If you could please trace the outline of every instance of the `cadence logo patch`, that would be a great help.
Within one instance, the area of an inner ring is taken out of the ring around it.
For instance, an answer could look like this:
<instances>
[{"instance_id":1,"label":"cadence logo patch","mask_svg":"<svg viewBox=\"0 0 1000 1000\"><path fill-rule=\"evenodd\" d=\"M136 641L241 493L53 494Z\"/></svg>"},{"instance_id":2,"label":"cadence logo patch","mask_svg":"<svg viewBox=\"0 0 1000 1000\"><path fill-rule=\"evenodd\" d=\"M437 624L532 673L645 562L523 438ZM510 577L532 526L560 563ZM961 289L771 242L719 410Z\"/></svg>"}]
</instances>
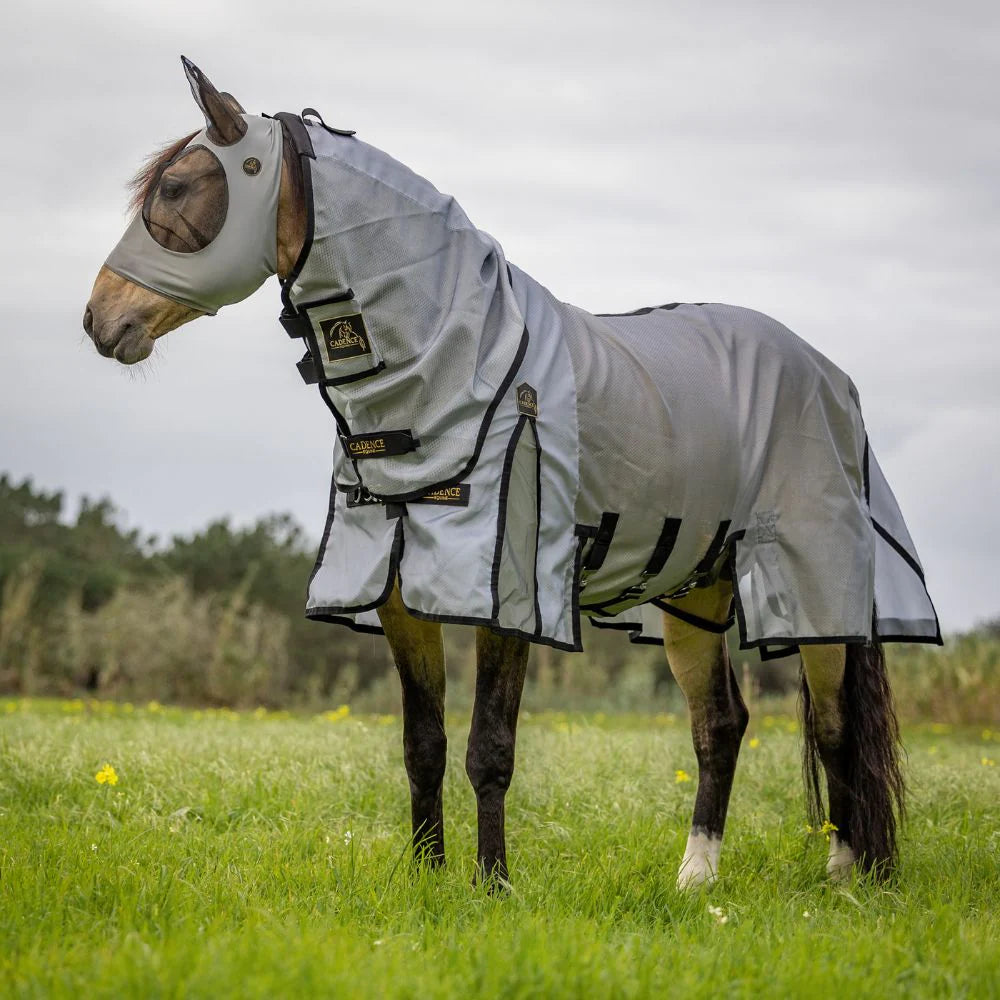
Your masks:
<instances>
[{"instance_id":1,"label":"cadence logo patch","mask_svg":"<svg viewBox=\"0 0 1000 1000\"><path fill-rule=\"evenodd\" d=\"M459 484L429 493L422 497L419 502L464 507L468 506L470 498L470 484Z\"/></svg>"},{"instance_id":2,"label":"cadence logo patch","mask_svg":"<svg viewBox=\"0 0 1000 1000\"><path fill-rule=\"evenodd\" d=\"M523 383L517 387L517 403L519 412L533 418L538 416L538 399L536 390L527 383Z\"/></svg>"},{"instance_id":3,"label":"cadence logo patch","mask_svg":"<svg viewBox=\"0 0 1000 1000\"><path fill-rule=\"evenodd\" d=\"M413 451L419 446L419 442L409 430L391 430L383 432L346 437L342 439L351 458L360 459L402 455Z\"/></svg>"},{"instance_id":4,"label":"cadence logo patch","mask_svg":"<svg viewBox=\"0 0 1000 1000\"><path fill-rule=\"evenodd\" d=\"M351 455L356 458L369 457L386 454L386 443L384 438L380 437L375 437L349 441L349 450Z\"/></svg>"},{"instance_id":5,"label":"cadence logo patch","mask_svg":"<svg viewBox=\"0 0 1000 1000\"><path fill-rule=\"evenodd\" d=\"M371 353L371 346L361 313L321 321L320 326L323 348L328 361L332 363L366 355Z\"/></svg>"}]
</instances>

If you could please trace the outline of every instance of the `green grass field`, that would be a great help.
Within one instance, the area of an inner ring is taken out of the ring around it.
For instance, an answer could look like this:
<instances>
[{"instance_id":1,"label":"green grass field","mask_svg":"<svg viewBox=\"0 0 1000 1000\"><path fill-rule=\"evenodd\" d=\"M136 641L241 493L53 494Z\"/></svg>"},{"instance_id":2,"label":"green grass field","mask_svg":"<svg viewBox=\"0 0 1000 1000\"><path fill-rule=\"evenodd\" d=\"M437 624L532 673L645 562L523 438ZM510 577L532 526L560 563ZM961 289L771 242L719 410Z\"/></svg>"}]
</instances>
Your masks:
<instances>
[{"instance_id":1,"label":"green grass field","mask_svg":"<svg viewBox=\"0 0 1000 1000\"><path fill-rule=\"evenodd\" d=\"M519 732L518 766L506 813L514 890L502 899L472 887L475 801L462 767L468 719L453 717L446 797L448 868L440 872L414 871L407 852L408 805L399 718L214 713L76 702L0 702L0 995L6 997L334 997L931 996L1000 997L1000 733L928 727L906 731L912 801L897 882L889 887L831 887L824 878L825 837L805 829L796 725L784 717L753 720L733 795L721 881L710 893L682 896L673 888L694 794L694 759L684 718L525 716Z\"/></svg>"}]
</instances>

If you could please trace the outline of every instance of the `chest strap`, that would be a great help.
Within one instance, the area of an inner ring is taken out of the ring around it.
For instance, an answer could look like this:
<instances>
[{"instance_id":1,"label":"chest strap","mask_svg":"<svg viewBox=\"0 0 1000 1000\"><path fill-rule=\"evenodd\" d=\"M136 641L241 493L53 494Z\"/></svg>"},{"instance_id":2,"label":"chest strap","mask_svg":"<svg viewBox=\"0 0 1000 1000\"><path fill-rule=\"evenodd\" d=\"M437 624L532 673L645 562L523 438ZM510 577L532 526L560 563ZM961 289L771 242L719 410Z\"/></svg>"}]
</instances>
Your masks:
<instances>
[{"instance_id":1,"label":"chest strap","mask_svg":"<svg viewBox=\"0 0 1000 1000\"><path fill-rule=\"evenodd\" d=\"M420 444L419 440L413 437L411 429L383 431L343 437L342 440L349 457L355 460L369 459L402 455L416 450Z\"/></svg>"}]
</instances>

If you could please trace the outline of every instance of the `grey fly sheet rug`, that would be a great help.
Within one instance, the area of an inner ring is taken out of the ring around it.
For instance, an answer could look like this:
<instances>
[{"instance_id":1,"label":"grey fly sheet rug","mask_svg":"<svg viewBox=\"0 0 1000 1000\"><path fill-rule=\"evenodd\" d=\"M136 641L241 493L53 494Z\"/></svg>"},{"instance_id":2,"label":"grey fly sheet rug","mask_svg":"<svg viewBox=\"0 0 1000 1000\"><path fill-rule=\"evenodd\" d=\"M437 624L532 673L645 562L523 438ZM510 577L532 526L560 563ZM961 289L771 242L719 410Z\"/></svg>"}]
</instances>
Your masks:
<instances>
[{"instance_id":1,"label":"grey fly sheet rug","mask_svg":"<svg viewBox=\"0 0 1000 1000\"><path fill-rule=\"evenodd\" d=\"M296 115L277 115L302 159L310 224L304 252L282 290L284 327L309 346L299 370L318 387L335 419L334 480L327 526L309 589L308 616L380 632L376 612L398 579L406 608L429 619L482 625L561 648L581 649L580 618L628 630L634 639L657 640L662 599L731 573L741 642L771 652L806 642L859 641L871 638L874 608L881 639L939 641L939 627L912 541L868 443L855 387L844 373L779 323L757 312L721 304L674 304L613 316L593 315L558 300L507 260L498 242L472 225L456 201L390 157L352 135Z\"/></svg>"},{"instance_id":2,"label":"grey fly sheet rug","mask_svg":"<svg viewBox=\"0 0 1000 1000\"><path fill-rule=\"evenodd\" d=\"M311 180L313 235L301 265L286 289L293 330L305 332L317 380L339 426L330 516L308 598L308 615L370 630L397 574L405 606L426 618L487 625L562 648L580 649L579 615L656 640L661 616L648 611L661 598L732 572L743 645L784 648L802 642L870 639L874 601L882 638L938 640L938 624L904 520L867 443L856 389L846 375L779 323L751 310L716 304L676 304L620 316L595 316L556 300L545 288L507 262L497 241L474 227L456 202L380 150L311 122L299 135Z\"/></svg>"}]
</instances>

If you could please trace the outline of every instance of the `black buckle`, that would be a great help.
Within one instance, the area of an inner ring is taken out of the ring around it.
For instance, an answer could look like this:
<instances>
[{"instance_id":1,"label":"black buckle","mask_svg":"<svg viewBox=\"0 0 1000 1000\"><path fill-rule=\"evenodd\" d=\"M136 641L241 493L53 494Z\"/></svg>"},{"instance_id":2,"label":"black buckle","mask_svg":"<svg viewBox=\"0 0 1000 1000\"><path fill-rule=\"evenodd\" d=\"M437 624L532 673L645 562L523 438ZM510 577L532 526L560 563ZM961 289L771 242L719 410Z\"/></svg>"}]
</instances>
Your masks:
<instances>
[{"instance_id":1,"label":"black buckle","mask_svg":"<svg viewBox=\"0 0 1000 1000\"><path fill-rule=\"evenodd\" d=\"M295 363L299 373L306 385L311 385L319 383L319 376L311 353L307 350L302 359Z\"/></svg>"},{"instance_id":2,"label":"black buckle","mask_svg":"<svg viewBox=\"0 0 1000 1000\"><path fill-rule=\"evenodd\" d=\"M383 503L383 501L374 497L364 485L360 485L348 491L346 504L348 508L371 505L378 505Z\"/></svg>"},{"instance_id":3,"label":"black buckle","mask_svg":"<svg viewBox=\"0 0 1000 1000\"><path fill-rule=\"evenodd\" d=\"M290 311L283 309L279 316L279 321L285 330L286 334L293 339L297 339L306 337L311 333L312 328L308 318L305 314Z\"/></svg>"}]
</instances>

